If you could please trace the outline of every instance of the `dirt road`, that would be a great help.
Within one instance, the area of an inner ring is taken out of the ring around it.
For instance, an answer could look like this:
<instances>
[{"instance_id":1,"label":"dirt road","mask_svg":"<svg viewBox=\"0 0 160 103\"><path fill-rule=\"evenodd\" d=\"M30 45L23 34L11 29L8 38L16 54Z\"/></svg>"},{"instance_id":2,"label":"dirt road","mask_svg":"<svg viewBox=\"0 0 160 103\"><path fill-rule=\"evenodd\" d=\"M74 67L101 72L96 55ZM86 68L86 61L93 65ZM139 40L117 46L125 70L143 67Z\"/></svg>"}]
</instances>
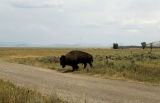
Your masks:
<instances>
[{"instance_id":1,"label":"dirt road","mask_svg":"<svg viewBox=\"0 0 160 103\"><path fill-rule=\"evenodd\" d=\"M124 81L112 80L96 78L87 76L74 74L70 73L59 73L53 70L46 69L34 67L18 64L3 62L1 60L0 65L0 78L2 79L9 80L17 84L18 85L37 90L40 92L50 94L55 93L63 99L67 100L74 103L82 103L86 100L87 103L160 103L160 87L150 86L133 83L129 83Z\"/></svg>"}]
</instances>

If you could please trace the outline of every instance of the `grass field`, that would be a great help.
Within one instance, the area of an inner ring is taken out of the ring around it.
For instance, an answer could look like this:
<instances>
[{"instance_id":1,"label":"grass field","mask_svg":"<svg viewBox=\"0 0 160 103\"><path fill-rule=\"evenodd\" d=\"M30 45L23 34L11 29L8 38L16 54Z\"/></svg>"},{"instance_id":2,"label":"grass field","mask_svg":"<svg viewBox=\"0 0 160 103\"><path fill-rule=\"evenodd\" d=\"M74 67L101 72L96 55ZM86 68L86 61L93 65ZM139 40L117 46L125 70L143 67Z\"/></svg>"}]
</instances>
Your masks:
<instances>
[{"instance_id":1,"label":"grass field","mask_svg":"<svg viewBox=\"0 0 160 103\"><path fill-rule=\"evenodd\" d=\"M94 68L90 68L88 65L86 69L83 69L83 65L79 64L80 68L79 70L74 72L75 73L80 73L99 77L103 78L118 79L123 80L140 82L144 83L148 83L158 85L160 84L160 49L153 49L152 52L148 49L143 50L141 49L121 49L117 50L101 48L0 48L0 59L6 61L23 64L42 67L56 70L61 72L65 72L71 70L72 68L68 66L66 68L62 69L62 68L59 64L59 57L64 54L72 50L81 50L89 53L93 55L94 59L94 60L93 64Z\"/></svg>"},{"instance_id":2,"label":"grass field","mask_svg":"<svg viewBox=\"0 0 160 103\"><path fill-rule=\"evenodd\" d=\"M21 88L17 86L16 87L13 83L6 81L0 80L0 103L66 103L64 102L63 102L55 96L43 96L39 93L35 91L30 90L25 88Z\"/></svg>"}]
</instances>

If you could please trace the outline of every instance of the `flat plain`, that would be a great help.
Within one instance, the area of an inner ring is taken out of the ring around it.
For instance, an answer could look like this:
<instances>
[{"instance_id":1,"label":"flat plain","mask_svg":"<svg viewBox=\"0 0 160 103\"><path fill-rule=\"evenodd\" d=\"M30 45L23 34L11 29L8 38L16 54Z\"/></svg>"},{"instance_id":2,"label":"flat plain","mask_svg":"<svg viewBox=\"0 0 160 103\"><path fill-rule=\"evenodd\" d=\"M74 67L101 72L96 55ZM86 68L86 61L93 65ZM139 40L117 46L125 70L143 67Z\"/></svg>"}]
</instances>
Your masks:
<instances>
[{"instance_id":1,"label":"flat plain","mask_svg":"<svg viewBox=\"0 0 160 103\"><path fill-rule=\"evenodd\" d=\"M70 103L159 103L160 90L159 86L160 82L160 49L152 49L154 50L146 49L145 50L139 49L120 49L116 50L104 48L0 48L0 78L4 80L8 80L12 82L21 87L23 91L28 90L23 88L29 88L37 91L43 95L52 95L52 93L56 93L56 99L59 99L63 101L67 101ZM93 63L93 68L88 67L84 69L82 64L79 64L80 68L79 70L72 72L72 68L68 66L66 68L62 68L59 63L60 56L65 54L72 50L79 50L84 51L93 55L94 62ZM9 88L6 87L6 90L9 90Z\"/></svg>"},{"instance_id":2,"label":"flat plain","mask_svg":"<svg viewBox=\"0 0 160 103\"><path fill-rule=\"evenodd\" d=\"M141 83L145 83L155 85L159 85L160 83L160 49L152 49L152 51L149 49L118 49L118 50L103 48L0 48L0 58L1 60L10 62L15 63L24 64L33 66L42 67L45 69L51 69L56 70L63 73L65 72L69 72L73 69L72 68L68 66L66 68L62 68L59 63L59 60L60 56L65 54L72 50L79 50L84 51L93 55L94 62L93 63L94 68L90 68L88 65L86 69L83 69L83 65L79 64L80 68L78 71L73 72L73 73L78 74L82 74L94 76L102 78L118 79L121 80L132 81Z\"/></svg>"}]
</instances>

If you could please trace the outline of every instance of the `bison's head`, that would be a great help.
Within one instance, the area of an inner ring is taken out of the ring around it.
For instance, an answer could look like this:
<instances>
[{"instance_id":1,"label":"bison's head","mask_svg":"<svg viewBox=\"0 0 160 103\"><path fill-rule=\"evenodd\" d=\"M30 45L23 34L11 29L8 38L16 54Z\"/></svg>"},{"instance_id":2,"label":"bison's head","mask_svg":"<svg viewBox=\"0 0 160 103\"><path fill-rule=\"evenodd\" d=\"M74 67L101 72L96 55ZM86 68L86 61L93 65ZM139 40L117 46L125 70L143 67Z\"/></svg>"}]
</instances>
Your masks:
<instances>
[{"instance_id":1,"label":"bison's head","mask_svg":"<svg viewBox=\"0 0 160 103\"><path fill-rule=\"evenodd\" d=\"M60 58L60 64L64 69L65 65L65 56L63 54Z\"/></svg>"}]
</instances>

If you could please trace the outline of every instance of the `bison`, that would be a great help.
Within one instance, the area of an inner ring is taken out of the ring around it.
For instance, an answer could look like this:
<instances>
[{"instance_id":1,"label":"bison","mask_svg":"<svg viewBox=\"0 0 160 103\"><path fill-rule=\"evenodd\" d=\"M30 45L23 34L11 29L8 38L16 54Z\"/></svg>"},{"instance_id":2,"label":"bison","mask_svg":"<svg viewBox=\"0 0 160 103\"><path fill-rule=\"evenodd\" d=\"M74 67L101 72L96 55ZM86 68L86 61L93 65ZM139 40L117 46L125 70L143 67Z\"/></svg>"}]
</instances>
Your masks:
<instances>
[{"instance_id":1,"label":"bison","mask_svg":"<svg viewBox=\"0 0 160 103\"><path fill-rule=\"evenodd\" d=\"M92 66L93 59L92 55L89 54L85 52L74 50L76 51L72 51L65 55L62 55L60 58L60 64L63 68L67 65L72 66L73 70L73 71L78 69L79 68L78 64L80 63L84 64L84 68L86 68L87 64L87 62L90 66L91 68Z\"/></svg>"}]
</instances>

